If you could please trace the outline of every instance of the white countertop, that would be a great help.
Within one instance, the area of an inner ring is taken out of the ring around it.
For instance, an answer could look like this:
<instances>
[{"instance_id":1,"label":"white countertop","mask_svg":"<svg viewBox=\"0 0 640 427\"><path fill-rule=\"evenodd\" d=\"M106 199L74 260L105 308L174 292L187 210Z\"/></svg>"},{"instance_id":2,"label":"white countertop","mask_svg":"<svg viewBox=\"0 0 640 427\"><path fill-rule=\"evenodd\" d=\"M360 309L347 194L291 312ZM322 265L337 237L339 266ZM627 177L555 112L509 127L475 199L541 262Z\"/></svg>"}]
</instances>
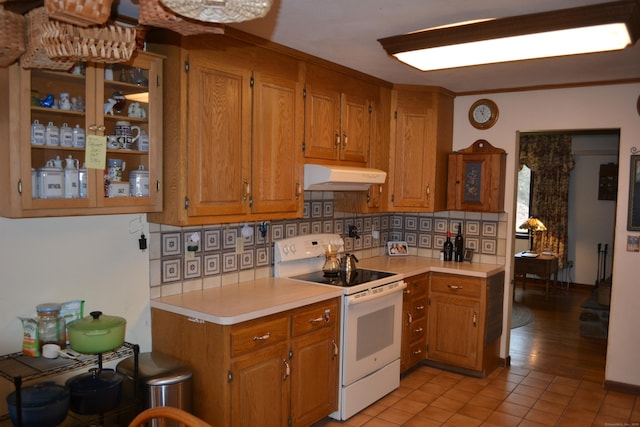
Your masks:
<instances>
[{"instance_id":1,"label":"white countertop","mask_svg":"<svg viewBox=\"0 0 640 427\"><path fill-rule=\"evenodd\" d=\"M152 307L222 325L230 325L258 318L337 297L342 295L342 289L323 285L308 283L281 278L270 277L198 291L158 298L150 300ZM427 272L437 272L486 278L504 270L504 266L491 264L446 262L434 259L414 256L391 257L387 256L380 256L361 260L358 264L359 268L373 269L400 274L403 278Z\"/></svg>"},{"instance_id":2,"label":"white countertop","mask_svg":"<svg viewBox=\"0 0 640 427\"><path fill-rule=\"evenodd\" d=\"M228 325L242 322L337 297L342 295L342 289L280 278L269 277L235 284L231 284L209 289L153 299L150 306L179 314L196 318L217 324Z\"/></svg>"}]
</instances>

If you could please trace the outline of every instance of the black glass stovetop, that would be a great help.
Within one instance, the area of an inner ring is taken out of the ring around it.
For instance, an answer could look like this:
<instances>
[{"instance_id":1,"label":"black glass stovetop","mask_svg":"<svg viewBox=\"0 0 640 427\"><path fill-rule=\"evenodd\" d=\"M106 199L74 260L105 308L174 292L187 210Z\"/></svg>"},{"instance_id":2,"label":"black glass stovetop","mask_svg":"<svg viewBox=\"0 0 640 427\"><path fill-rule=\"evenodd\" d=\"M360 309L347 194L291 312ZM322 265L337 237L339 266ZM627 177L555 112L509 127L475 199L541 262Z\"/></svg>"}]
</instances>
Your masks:
<instances>
[{"instance_id":1,"label":"black glass stovetop","mask_svg":"<svg viewBox=\"0 0 640 427\"><path fill-rule=\"evenodd\" d=\"M294 279L335 286L344 287L356 286L395 275L395 273L384 272L364 269L357 269L348 273L340 272L337 274L326 274L322 271L318 271L296 276L290 278Z\"/></svg>"}]
</instances>

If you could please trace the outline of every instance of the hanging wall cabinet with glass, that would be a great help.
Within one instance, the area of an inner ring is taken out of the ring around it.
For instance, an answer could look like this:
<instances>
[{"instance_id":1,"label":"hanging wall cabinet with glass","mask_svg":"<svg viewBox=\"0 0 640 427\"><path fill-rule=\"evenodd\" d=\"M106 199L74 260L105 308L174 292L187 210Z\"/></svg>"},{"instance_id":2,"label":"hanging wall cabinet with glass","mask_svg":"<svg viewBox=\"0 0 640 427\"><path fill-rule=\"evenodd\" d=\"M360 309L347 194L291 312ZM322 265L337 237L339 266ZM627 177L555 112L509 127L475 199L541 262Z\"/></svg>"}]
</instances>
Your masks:
<instances>
[{"instance_id":1,"label":"hanging wall cabinet with glass","mask_svg":"<svg viewBox=\"0 0 640 427\"><path fill-rule=\"evenodd\" d=\"M81 63L68 72L20 68L19 64L0 70L1 102L0 112L2 151L6 162L0 181L9 190L2 195L0 214L7 217L35 217L150 212L162 210L161 176L162 156L162 56L137 51L129 62L122 64L105 64Z\"/></svg>"}]
</instances>

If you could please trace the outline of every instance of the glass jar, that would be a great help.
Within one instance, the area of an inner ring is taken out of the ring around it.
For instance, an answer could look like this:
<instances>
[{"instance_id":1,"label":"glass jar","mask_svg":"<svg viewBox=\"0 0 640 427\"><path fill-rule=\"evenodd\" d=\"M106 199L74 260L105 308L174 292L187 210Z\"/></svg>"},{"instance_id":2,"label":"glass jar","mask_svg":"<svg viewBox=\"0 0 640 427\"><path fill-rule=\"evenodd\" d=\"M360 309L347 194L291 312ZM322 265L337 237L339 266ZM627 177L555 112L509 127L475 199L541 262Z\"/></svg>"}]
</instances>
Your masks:
<instances>
[{"instance_id":1,"label":"glass jar","mask_svg":"<svg viewBox=\"0 0 640 427\"><path fill-rule=\"evenodd\" d=\"M66 347L66 323L63 317L60 316L61 305L54 303L45 303L37 306L36 308L38 316L38 333L40 352L45 344L58 344L62 350Z\"/></svg>"}]
</instances>

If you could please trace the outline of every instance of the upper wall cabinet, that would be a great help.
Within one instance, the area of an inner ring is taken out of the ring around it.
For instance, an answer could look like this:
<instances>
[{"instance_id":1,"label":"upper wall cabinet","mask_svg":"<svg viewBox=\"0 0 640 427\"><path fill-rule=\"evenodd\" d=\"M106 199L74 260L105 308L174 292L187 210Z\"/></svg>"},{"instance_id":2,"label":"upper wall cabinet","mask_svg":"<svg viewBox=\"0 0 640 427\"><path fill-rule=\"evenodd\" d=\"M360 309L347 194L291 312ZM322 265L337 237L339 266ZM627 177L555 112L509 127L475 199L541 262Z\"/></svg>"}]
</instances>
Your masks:
<instances>
[{"instance_id":1,"label":"upper wall cabinet","mask_svg":"<svg viewBox=\"0 0 640 427\"><path fill-rule=\"evenodd\" d=\"M162 209L162 89L162 57L139 50L128 63L109 65L107 71L104 64L80 64L71 73L38 69L26 70L17 65L0 69L0 147L3 160L0 184L5 190L0 197L0 214L7 217L36 217L153 212ZM92 169L85 146L90 136L107 136L105 166ZM113 163L111 176L105 167Z\"/></svg>"},{"instance_id":2,"label":"upper wall cabinet","mask_svg":"<svg viewBox=\"0 0 640 427\"><path fill-rule=\"evenodd\" d=\"M389 211L417 212L432 212L444 210L446 203L447 167L447 156L452 146L453 118L453 94L441 88L403 86L394 88L391 97L391 110L392 114L389 183L390 189Z\"/></svg>"},{"instance_id":3,"label":"upper wall cabinet","mask_svg":"<svg viewBox=\"0 0 640 427\"><path fill-rule=\"evenodd\" d=\"M504 204L506 151L494 147L488 142L484 140L478 140L469 147L449 155L449 173L447 197L447 210L456 210L484 212L504 212Z\"/></svg>"},{"instance_id":4,"label":"upper wall cabinet","mask_svg":"<svg viewBox=\"0 0 640 427\"><path fill-rule=\"evenodd\" d=\"M165 92L165 128L166 178L164 212L149 216L151 221L177 225L211 224L235 221L302 217L302 153L304 100L298 60L220 35L184 38L161 32L162 37L175 37L179 39L151 45L152 49L165 53L167 57L165 71L172 84Z\"/></svg>"},{"instance_id":5,"label":"upper wall cabinet","mask_svg":"<svg viewBox=\"0 0 640 427\"><path fill-rule=\"evenodd\" d=\"M373 116L377 95L375 86L333 70L311 64L307 64L305 95L305 132L304 155L306 163L349 164L356 166L368 165L373 123Z\"/></svg>"}]
</instances>

